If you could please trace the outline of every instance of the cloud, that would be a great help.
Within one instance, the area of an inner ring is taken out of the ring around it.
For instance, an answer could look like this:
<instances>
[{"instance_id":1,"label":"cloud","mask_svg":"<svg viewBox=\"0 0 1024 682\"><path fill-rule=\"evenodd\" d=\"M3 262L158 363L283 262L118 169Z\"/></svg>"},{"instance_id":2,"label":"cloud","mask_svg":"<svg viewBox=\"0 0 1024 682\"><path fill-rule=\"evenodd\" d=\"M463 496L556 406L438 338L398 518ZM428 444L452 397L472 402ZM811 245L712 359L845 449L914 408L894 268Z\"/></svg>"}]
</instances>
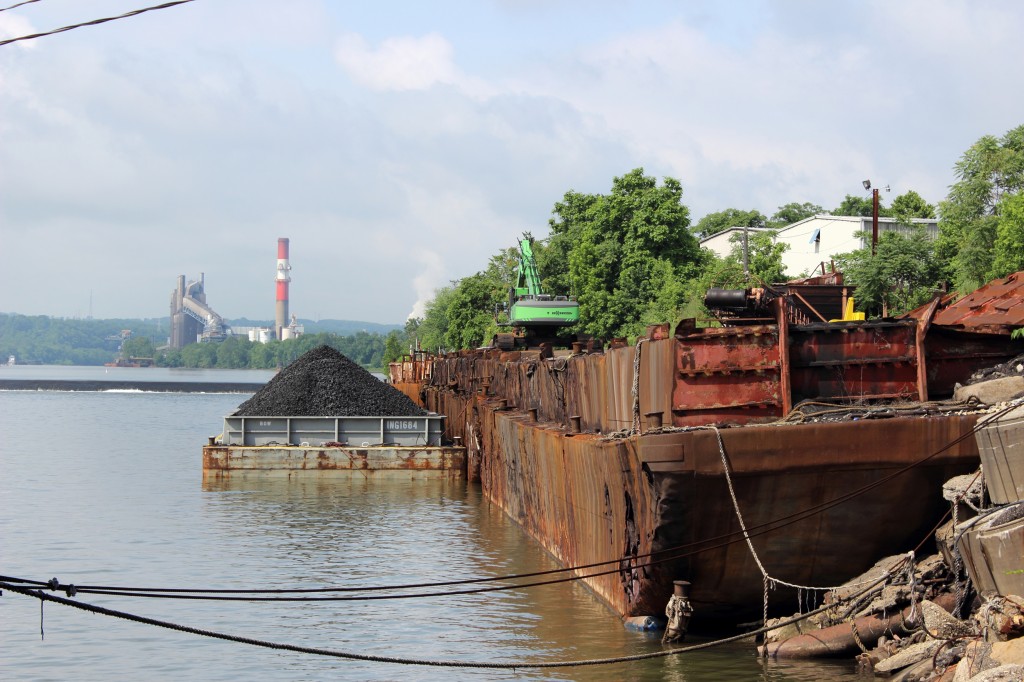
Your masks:
<instances>
[{"instance_id":1,"label":"cloud","mask_svg":"<svg viewBox=\"0 0 1024 682\"><path fill-rule=\"evenodd\" d=\"M4 40L39 33L29 21L20 15L4 13L0 15L0 40ZM28 50L37 49L37 40L18 41L3 48L8 49L14 48Z\"/></svg>"},{"instance_id":2,"label":"cloud","mask_svg":"<svg viewBox=\"0 0 1024 682\"><path fill-rule=\"evenodd\" d=\"M272 3L261 0L221 0L37 40L38 51L0 50L0 226L10 278L22 285L0 296L0 310L56 315L90 289L119 316L163 315L175 275L206 272L211 305L226 316L272 317L272 269L277 236L292 237L294 310L301 315L393 322L411 309L418 315L435 288L478 270L526 229L541 237L553 206L567 191L608 192L613 178L641 165L649 175L680 178L693 219L730 207L774 212L783 202L808 200L831 208L868 177L900 194L912 188L934 203L944 196L957 157L982 134L1000 135L1020 123L1024 94L1006 83L1002 65L1024 62L1024 48L1011 33L1024 17L1024 4L994 1L979 8L964 2L854 3L702 3L695 13L666 4L581 14L574 4L443 3L406 12L398 20L387 7L295 0L279 33ZM29 16L41 26L62 25L63 9L40 2ZM0 13L0 30L12 31L9 13ZM242 10L260 19L237 23Z\"/></svg>"},{"instance_id":3,"label":"cloud","mask_svg":"<svg viewBox=\"0 0 1024 682\"><path fill-rule=\"evenodd\" d=\"M338 63L354 81L373 90L382 91L423 90L440 83L454 84L460 78L454 63L454 51L452 45L439 34L431 33L421 37L395 37L384 40L376 50L369 47L360 34L348 33L338 39L334 54Z\"/></svg>"}]
</instances>

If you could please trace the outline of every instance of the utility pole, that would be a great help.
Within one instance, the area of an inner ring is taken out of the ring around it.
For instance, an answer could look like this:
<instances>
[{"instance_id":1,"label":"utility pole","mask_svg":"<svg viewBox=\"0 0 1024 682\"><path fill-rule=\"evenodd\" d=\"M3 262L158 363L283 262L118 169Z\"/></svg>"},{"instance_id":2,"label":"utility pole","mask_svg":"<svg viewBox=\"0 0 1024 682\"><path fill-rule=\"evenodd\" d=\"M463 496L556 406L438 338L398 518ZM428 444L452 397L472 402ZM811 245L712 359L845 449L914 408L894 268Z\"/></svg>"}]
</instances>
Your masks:
<instances>
[{"instance_id":1,"label":"utility pole","mask_svg":"<svg viewBox=\"0 0 1024 682\"><path fill-rule=\"evenodd\" d=\"M749 267L748 244L748 226L743 226L743 261L744 277L749 279Z\"/></svg>"},{"instance_id":2,"label":"utility pole","mask_svg":"<svg viewBox=\"0 0 1024 682\"><path fill-rule=\"evenodd\" d=\"M872 209L872 255L873 257L876 253L878 238L879 201L879 188L873 188Z\"/></svg>"}]
</instances>

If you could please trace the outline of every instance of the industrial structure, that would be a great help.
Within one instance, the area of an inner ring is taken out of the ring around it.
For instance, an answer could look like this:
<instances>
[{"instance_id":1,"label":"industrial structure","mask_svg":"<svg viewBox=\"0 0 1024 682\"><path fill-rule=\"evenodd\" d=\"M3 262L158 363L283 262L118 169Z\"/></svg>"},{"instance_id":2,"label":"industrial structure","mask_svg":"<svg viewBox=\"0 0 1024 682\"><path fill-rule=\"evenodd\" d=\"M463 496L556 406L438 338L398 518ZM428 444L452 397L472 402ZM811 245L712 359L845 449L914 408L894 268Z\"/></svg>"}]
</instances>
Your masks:
<instances>
[{"instance_id":1,"label":"industrial structure","mask_svg":"<svg viewBox=\"0 0 1024 682\"><path fill-rule=\"evenodd\" d=\"M207 305L204 284L204 273L200 273L199 279L186 282L185 275L179 275L176 289L171 293L170 310L171 327L169 345L173 348L180 348L199 341L222 341L230 332L230 328L222 317Z\"/></svg>"},{"instance_id":2,"label":"industrial structure","mask_svg":"<svg viewBox=\"0 0 1024 682\"><path fill-rule=\"evenodd\" d=\"M171 348L180 348L196 342L221 341L233 334L248 336L250 341L264 343L273 340L285 340L301 336L304 332L304 328L293 314L289 322L289 287L291 266L289 262L289 238L279 238L277 253L275 323L273 328L257 327L237 327L233 330L220 315L207 305L203 272L197 280L186 281L185 275L179 275L176 289L172 292L170 306L171 330L169 344Z\"/></svg>"},{"instance_id":3,"label":"industrial structure","mask_svg":"<svg viewBox=\"0 0 1024 682\"><path fill-rule=\"evenodd\" d=\"M289 238L278 238L278 247L276 281L275 331L275 339L283 340L283 330L288 326L288 313L290 273L291 267L289 261Z\"/></svg>"}]
</instances>

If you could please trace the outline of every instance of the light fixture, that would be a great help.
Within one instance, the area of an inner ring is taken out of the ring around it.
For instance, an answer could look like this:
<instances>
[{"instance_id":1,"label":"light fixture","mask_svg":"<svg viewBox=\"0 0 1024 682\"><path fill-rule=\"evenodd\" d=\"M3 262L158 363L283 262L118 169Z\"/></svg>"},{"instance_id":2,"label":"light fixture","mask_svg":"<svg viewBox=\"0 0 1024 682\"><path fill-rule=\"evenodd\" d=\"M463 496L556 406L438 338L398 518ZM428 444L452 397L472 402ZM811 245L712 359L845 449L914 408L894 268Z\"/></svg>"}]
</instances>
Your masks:
<instances>
[{"instance_id":1,"label":"light fixture","mask_svg":"<svg viewBox=\"0 0 1024 682\"><path fill-rule=\"evenodd\" d=\"M862 184L865 190L870 190L871 188L871 182L869 179L863 181Z\"/></svg>"}]
</instances>

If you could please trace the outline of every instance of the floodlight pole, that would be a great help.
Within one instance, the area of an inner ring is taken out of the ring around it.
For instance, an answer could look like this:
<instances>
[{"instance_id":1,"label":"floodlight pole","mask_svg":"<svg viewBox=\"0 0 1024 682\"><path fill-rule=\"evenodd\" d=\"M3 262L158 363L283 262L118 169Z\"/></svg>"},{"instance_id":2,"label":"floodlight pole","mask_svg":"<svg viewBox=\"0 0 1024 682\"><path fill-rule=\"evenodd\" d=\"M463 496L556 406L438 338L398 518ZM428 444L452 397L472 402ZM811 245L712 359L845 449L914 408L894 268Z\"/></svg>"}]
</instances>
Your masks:
<instances>
[{"instance_id":1,"label":"floodlight pole","mask_svg":"<svg viewBox=\"0 0 1024 682\"><path fill-rule=\"evenodd\" d=\"M878 239L879 200L879 192L878 188L873 188L872 209L872 256L876 255L876 250Z\"/></svg>"}]
</instances>

